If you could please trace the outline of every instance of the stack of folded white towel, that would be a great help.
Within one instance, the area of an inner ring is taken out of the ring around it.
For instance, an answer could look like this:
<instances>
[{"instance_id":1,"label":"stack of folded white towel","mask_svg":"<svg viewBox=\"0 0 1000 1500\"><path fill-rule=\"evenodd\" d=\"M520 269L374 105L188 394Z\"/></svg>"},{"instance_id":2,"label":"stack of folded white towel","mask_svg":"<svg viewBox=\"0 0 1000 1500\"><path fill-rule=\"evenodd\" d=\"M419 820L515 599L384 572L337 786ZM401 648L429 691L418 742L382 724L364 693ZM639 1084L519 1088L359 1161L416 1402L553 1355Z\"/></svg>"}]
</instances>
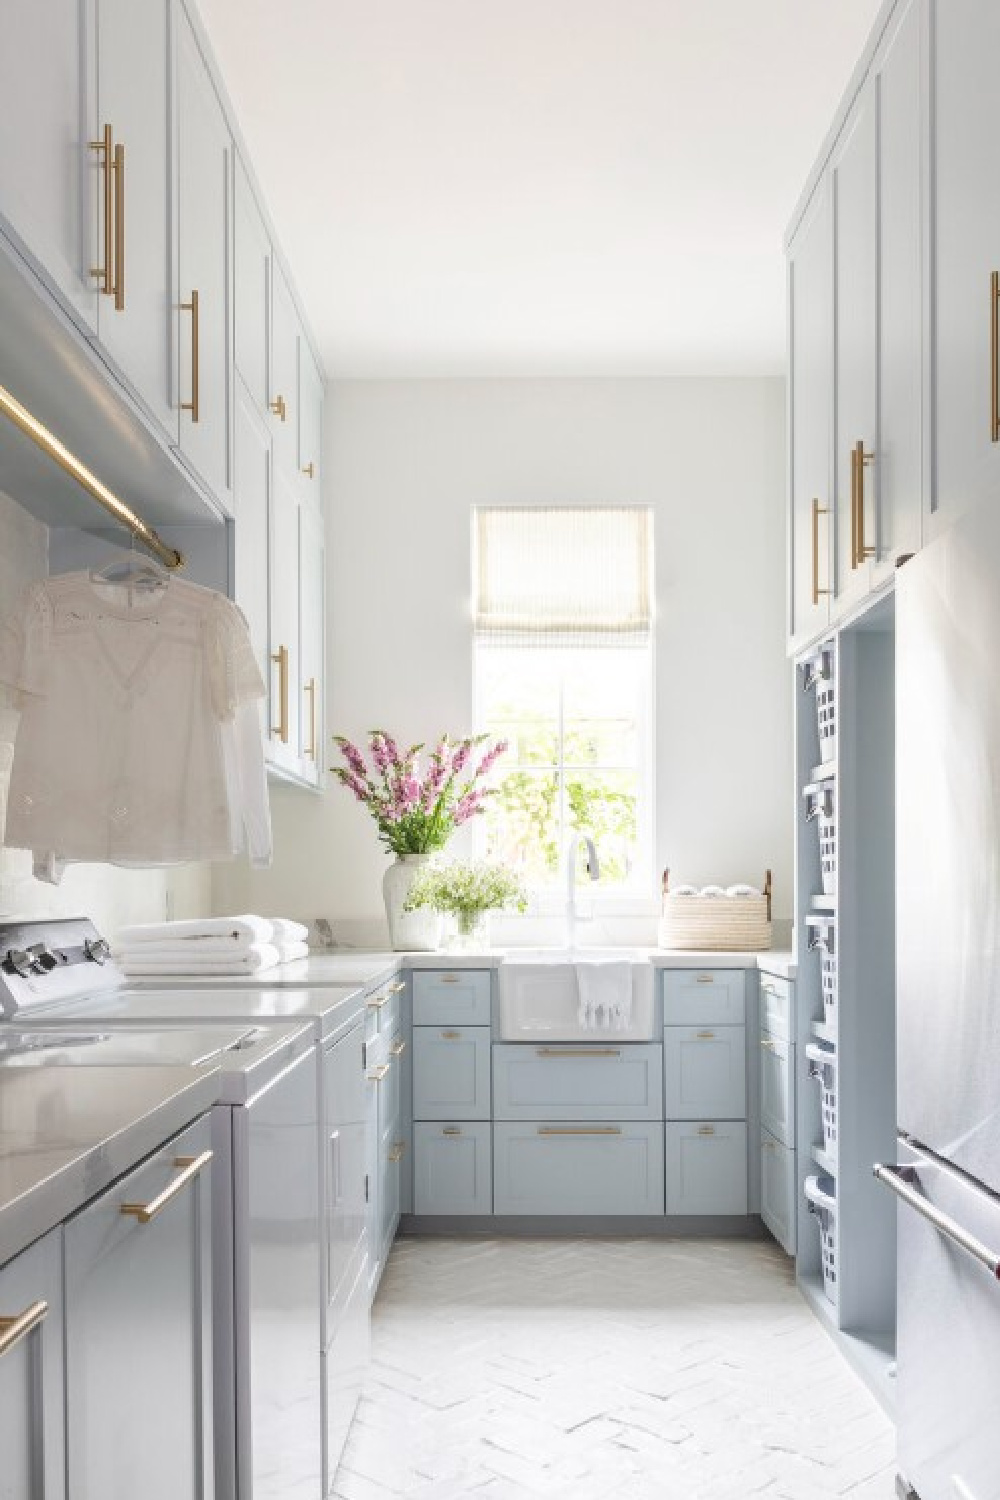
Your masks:
<instances>
[{"instance_id":1,"label":"stack of folded white towel","mask_svg":"<svg viewBox=\"0 0 1000 1500\"><path fill-rule=\"evenodd\" d=\"M707 885L701 888L690 885L682 885L668 892L673 896L695 896L709 898L761 897L763 893L755 887L745 884L738 884L726 888L716 885Z\"/></svg>"},{"instance_id":2,"label":"stack of folded white towel","mask_svg":"<svg viewBox=\"0 0 1000 1500\"><path fill-rule=\"evenodd\" d=\"M127 976L174 975L252 975L308 955L307 928L302 924L285 918L266 918L248 914L236 916L137 925L123 928L119 934L116 957Z\"/></svg>"}]
</instances>

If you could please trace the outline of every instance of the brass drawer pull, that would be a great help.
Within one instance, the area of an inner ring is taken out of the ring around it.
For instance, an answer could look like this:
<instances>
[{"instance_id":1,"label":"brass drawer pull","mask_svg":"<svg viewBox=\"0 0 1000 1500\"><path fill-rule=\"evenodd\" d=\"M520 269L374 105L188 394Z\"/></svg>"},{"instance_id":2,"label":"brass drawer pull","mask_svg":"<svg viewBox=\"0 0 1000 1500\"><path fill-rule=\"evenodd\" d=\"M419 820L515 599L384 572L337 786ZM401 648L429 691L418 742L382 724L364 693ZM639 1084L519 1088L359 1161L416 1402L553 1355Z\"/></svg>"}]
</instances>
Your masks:
<instances>
[{"instance_id":1,"label":"brass drawer pull","mask_svg":"<svg viewBox=\"0 0 1000 1500\"><path fill-rule=\"evenodd\" d=\"M271 654L271 661L278 666L279 684L279 721L272 729L271 734L286 745L289 741L289 647L281 645L276 652Z\"/></svg>"},{"instance_id":2,"label":"brass drawer pull","mask_svg":"<svg viewBox=\"0 0 1000 1500\"><path fill-rule=\"evenodd\" d=\"M213 1155L212 1150L207 1150L194 1157L178 1157L174 1159L174 1167L180 1169L179 1174L161 1193L147 1204L124 1203L120 1205L120 1214L135 1217L140 1224L146 1225L154 1218L211 1162Z\"/></svg>"},{"instance_id":3,"label":"brass drawer pull","mask_svg":"<svg viewBox=\"0 0 1000 1500\"><path fill-rule=\"evenodd\" d=\"M852 476L854 480L855 531L855 559L852 566L858 567L866 560L875 556L877 548L867 545L865 537L865 467L874 464L876 455L865 451L863 441L859 440L852 451Z\"/></svg>"},{"instance_id":4,"label":"brass drawer pull","mask_svg":"<svg viewBox=\"0 0 1000 1500\"><path fill-rule=\"evenodd\" d=\"M307 758L315 760L317 756L316 731L316 705L317 683L316 677L311 677L303 689L304 694L308 695L310 708L309 718L310 726L309 740L304 748L303 754Z\"/></svg>"},{"instance_id":5,"label":"brass drawer pull","mask_svg":"<svg viewBox=\"0 0 1000 1500\"><path fill-rule=\"evenodd\" d=\"M390 1071L390 1064L386 1063L373 1068L367 1075L368 1081L372 1082L381 1083L386 1078Z\"/></svg>"},{"instance_id":6,"label":"brass drawer pull","mask_svg":"<svg viewBox=\"0 0 1000 1500\"><path fill-rule=\"evenodd\" d=\"M104 265L92 268L90 274L100 282L99 290L102 295L113 295L113 244L114 232L112 179L114 146L112 126L105 123L101 139L89 142L89 149L101 153L101 166L103 190L103 215Z\"/></svg>"},{"instance_id":7,"label":"brass drawer pull","mask_svg":"<svg viewBox=\"0 0 1000 1500\"><path fill-rule=\"evenodd\" d=\"M563 1126L539 1126L536 1134L543 1137L554 1136L622 1136L621 1126L587 1126L583 1127Z\"/></svg>"},{"instance_id":8,"label":"brass drawer pull","mask_svg":"<svg viewBox=\"0 0 1000 1500\"><path fill-rule=\"evenodd\" d=\"M192 423L197 424L200 420L200 311L198 290L194 289L191 293L190 301L180 303L181 310L191 312L191 401L180 403L180 410L190 412Z\"/></svg>"},{"instance_id":9,"label":"brass drawer pull","mask_svg":"<svg viewBox=\"0 0 1000 1500\"><path fill-rule=\"evenodd\" d=\"M460 982L460 975L453 973L444 973L439 978L439 982L445 984L454 984Z\"/></svg>"},{"instance_id":10,"label":"brass drawer pull","mask_svg":"<svg viewBox=\"0 0 1000 1500\"><path fill-rule=\"evenodd\" d=\"M398 1163L405 1153L406 1145L406 1141L398 1141L393 1144L388 1153L388 1161L391 1163Z\"/></svg>"},{"instance_id":11,"label":"brass drawer pull","mask_svg":"<svg viewBox=\"0 0 1000 1500\"><path fill-rule=\"evenodd\" d=\"M698 1136L715 1136L715 1127L711 1125L702 1125L698 1127Z\"/></svg>"},{"instance_id":12,"label":"brass drawer pull","mask_svg":"<svg viewBox=\"0 0 1000 1500\"><path fill-rule=\"evenodd\" d=\"M818 606L821 596L827 596L830 592L829 588L819 588L819 517L828 515L828 508L821 506L818 498L813 498L812 505L812 601L814 606Z\"/></svg>"},{"instance_id":13,"label":"brass drawer pull","mask_svg":"<svg viewBox=\"0 0 1000 1500\"><path fill-rule=\"evenodd\" d=\"M42 1323L49 1310L48 1303L42 1299L32 1304L17 1316L0 1318L0 1357L8 1353Z\"/></svg>"},{"instance_id":14,"label":"brass drawer pull","mask_svg":"<svg viewBox=\"0 0 1000 1500\"><path fill-rule=\"evenodd\" d=\"M392 1045L390 1049L394 1057L401 1057L405 1051L408 1043L402 1039L397 1039Z\"/></svg>"},{"instance_id":15,"label":"brass drawer pull","mask_svg":"<svg viewBox=\"0 0 1000 1500\"><path fill-rule=\"evenodd\" d=\"M536 1049L536 1056L543 1058L573 1058L582 1059L600 1057L621 1057L621 1048L599 1048L595 1047L589 1049L544 1047Z\"/></svg>"},{"instance_id":16,"label":"brass drawer pull","mask_svg":"<svg viewBox=\"0 0 1000 1500\"><path fill-rule=\"evenodd\" d=\"M390 997L389 993L383 992L382 994L369 998L366 1003L367 1009L379 1010L388 1004Z\"/></svg>"},{"instance_id":17,"label":"brass drawer pull","mask_svg":"<svg viewBox=\"0 0 1000 1500\"><path fill-rule=\"evenodd\" d=\"M398 981L388 986L386 993L389 997L404 991L406 986L404 981Z\"/></svg>"},{"instance_id":18,"label":"brass drawer pull","mask_svg":"<svg viewBox=\"0 0 1000 1500\"><path fill-rule=\"evenodd\" d=\"M441 1031L440 1035L441 1039L450 1041L462 1039L463 1032L452 1030Z\"/></svg>"},{"instance_id":19,"label":"brass drawer pull","mask_svg":"<svg viewBox=\"0 0 1000 1500\"><path fill-rule=\"evenodd\" d=\"M696 1033L696 1039L701 1040L706 1040L715 1039L716 1033L711 1030L701 1030Z\"/></svg>"},{"instance_id":20,"label":"brass drawer pull","mask_svg":"<svg viewBox=\"0 0 1000 1500\"><path fill-rule=\"evenodd\" d=\"M461 1127L456 1126L446 1126L442 1128L442 1135L450 1137L457 1137L462 1135Z\"/></svg>"},{"instance_id":21,"label":"brass drawer pull","mask_svg":"<svg viewBox=\"0 0 1000 1500\"><path fill-rule=\"evenodd\" d=\"M113 171L115 190L115 222L114 239L115 251L114 290L114 305L116 311L123 311L125 307L125 147L120 142L114 148Z\"/></svg>"},{"instance_id":22,"label":"brass drawer pull","mask_svg":"<svg viewBox=\"0 0 1000 1500\"><path fill-rule=\"evenodd\" d=\"M269 404L269 408L280 420L283 424L287 419L287 406L284 398L280 393Z\"/></svg>"},{"instance_id":23,"label":"brass drawer pull","mask_svg":"<svg viewBox=\"0 0 1000 1500\"><path fill-rule=\"evenodd\" d=\"M315 476L314 462L310 461L308 465L303 466L301 470L302 474L312 481Z\"/></svg>"},{"instance_id":24,"label":"brass drawer pull","mask_svg":"<svg viewBox=\"0 0 1000 1500\"><path fill-rule=\"evenodd\" d=\"M710 984L714 983L714 976L710 974L698 974L696 982L700 984Z\"/></svg>"}]
</instances>

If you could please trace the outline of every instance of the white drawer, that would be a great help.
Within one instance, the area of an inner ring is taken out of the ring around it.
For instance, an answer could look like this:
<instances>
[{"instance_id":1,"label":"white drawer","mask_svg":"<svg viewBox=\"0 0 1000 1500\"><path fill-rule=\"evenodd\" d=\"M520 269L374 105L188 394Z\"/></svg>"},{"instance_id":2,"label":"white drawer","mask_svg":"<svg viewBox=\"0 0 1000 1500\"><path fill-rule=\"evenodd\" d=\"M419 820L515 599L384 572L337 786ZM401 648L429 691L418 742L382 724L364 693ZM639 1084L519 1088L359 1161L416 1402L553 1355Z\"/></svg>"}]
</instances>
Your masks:
<instances>
[{"instance_id":1,"label":"white drawer","mask_svg":"<svg viewBox=\"0 0 1000 1500\"><path fill-rule=\"evenodd\" d=\"M748 1210L747 1187L747 1135L745 1123L729 1121L703 1121L699 1123L668 1123L665 1128L666 1188L666 1211L668 1215L746 1215Z\"/></svg>"},{"instance_id":2,"label":"white drawer","mask_svg":"<svg viewBox=\"0 0 1000 1500\"><path fill-rule=\"evenodd\" d=\"M709 1024L720 1025L742 1025L745 1020L745 971L738 969L694 969L690 970L664 970L663 978L664 1026Z\"/></svg>"},{"instance_id":3,"label":"white drawer","mask_svg":"<svg viewBox=\"0 0 1000 1500\"><path fill-rule=\"evenodd\" d=\"M661 1215L663 1211L663 1135L660 1123L575 1123L560 1124L498 1123L494 1125L494 1212L499 1215Z\"/></svg>"},{"instance_id":4,"label":"white drawer","mask_svg":"<svg viewBox=\"0 0 1000 1500\"><path fill-rule=\"evenodd\" d=\"M566 1120L663 1119L662 1047L658 1044L586 1045L548 1045L510 1044L493 1047L493 1082L494 1118L500 1120Z\"/></svg>"},{"instance_id":5,"label":"white drawer","mask_svg":"<svg viewBox=\"0 0 1000 1500\"><path fill-rule=\"evenodd\" d=\"M419 970L413 972L413 1025L440 1026L444 1025L489 1026L491 1022L491 971L454 969L450 970Z\"/></svg>"},{"instance_id":6,"label":"white drawer","mask_svg":"<svg viewBox=\"0 0 1000 1500\"><path fill-rule=\"evenodd\" d=\"M792 1036L792 1020L793 988L791 983L787 980L762 972L759 980L760 1000L760 1022L761 1030L786 1039Z\"/></svg>"}]
</instances>

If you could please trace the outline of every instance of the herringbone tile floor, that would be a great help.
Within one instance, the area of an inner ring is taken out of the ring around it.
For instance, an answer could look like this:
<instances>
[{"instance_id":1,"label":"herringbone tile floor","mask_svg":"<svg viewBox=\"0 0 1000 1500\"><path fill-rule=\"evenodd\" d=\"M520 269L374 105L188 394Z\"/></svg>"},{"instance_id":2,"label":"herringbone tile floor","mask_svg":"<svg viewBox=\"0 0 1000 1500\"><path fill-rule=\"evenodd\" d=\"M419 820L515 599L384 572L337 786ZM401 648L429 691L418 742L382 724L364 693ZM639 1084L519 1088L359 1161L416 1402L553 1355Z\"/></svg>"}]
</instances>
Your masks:
<instances>
[{"instance_id":1,"label":"herringbone tile floor","mask_svg":"<svg viewBox=\"0 0 1000 1500\"><path fill-rule=\"evenodd\" d=\"M795 1291L790 1264L770 1243L736 1241L403 1239L394 1248L375 1307L373 1365L334 1491L339 1500L531 1500L743 1500L751 1495L773 1500L893 1500L894 1430Z\"/></svg>"}]
</instances>

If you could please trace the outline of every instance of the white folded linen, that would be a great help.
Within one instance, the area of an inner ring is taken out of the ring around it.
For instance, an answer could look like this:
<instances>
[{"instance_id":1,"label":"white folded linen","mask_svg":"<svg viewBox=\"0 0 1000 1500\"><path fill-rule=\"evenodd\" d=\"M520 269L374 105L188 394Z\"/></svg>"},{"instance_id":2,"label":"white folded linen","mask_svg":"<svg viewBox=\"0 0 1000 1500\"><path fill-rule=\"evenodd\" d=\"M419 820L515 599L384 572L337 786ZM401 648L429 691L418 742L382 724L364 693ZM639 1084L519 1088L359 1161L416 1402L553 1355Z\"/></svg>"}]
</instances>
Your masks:
<instances>
[{"instance_id":1,"label":"white folded linen","mask_svg":"<svg viewBox=\"0 0 1000 1500\"><path fill-rule=\"evenodd\" d=\"M273 930L271 941L278 944L295 942L304 944L308 938L308 927L304 924L287 918L275 917L270 919Z\"/></svg>"},{"instance_id":2,"label":"white folded linen","mask_svg":"<svg viewBox=\"0 0 1000 1500\"><path fill-rule=\"evenodd\" d=\"M213 918L204 918L127 926L118 931L118 945L120 949L131 948L141 943L170 944L176 940L195 941L218 937L228 939L237 946L255 943L271 943L273 926L270 920L251 914Z\"/></svg>"},{"instance_id":3,"label":"white folded linen","mask_svg":"<svg viewBox=\"0 0 1000 1500\"><path fill-rule=\"evenodd\" d=\"M185 960L222 959L236 957L246 953L253 947L256 941L247 934L240 934L234 938L215 936L167 940L160 942L133 942L115 947L115 957L124 964L133 961L150 961L161 958L181 958Z\"/></svg>"},{"instance_id":4,"label":"white folded linen","mask_svg":"<svg viewBox=\"0 0 1000 1500\"><path fill-rule=\"evenodd\" d=\"M201 958L184 948L167 955L162 949L153 958L132 953L121 963L126 976L151 975L201 975L252 974L277 966L281 960L278 949L274 945L257 943L250 946L247 950L227 955L211 955Z\"/></svg>"},{"instance_id":5,"label":"white folded linen","mask_svg":"<svg viewBox=\"0 0 1000 1500\"><path fill-rule=\"evenodd\" d=\"M632 1018L632 965L626 961L588 961L577 961L575 968L579 997L578 1020L583 1029L625 1029L630 1025Z\"/></svg>"},{"instance_id":6,"label":"white folded linen","mask_svg":"<svg viewBox=\"0 0 1000 1500\"><path fill-rule=\"evenodd\" d=\"M309 948L307 943L303 941L278 941L273 945L277 947L282 965L308 957L309 953Z\"/></svg>"}]
</instances>

